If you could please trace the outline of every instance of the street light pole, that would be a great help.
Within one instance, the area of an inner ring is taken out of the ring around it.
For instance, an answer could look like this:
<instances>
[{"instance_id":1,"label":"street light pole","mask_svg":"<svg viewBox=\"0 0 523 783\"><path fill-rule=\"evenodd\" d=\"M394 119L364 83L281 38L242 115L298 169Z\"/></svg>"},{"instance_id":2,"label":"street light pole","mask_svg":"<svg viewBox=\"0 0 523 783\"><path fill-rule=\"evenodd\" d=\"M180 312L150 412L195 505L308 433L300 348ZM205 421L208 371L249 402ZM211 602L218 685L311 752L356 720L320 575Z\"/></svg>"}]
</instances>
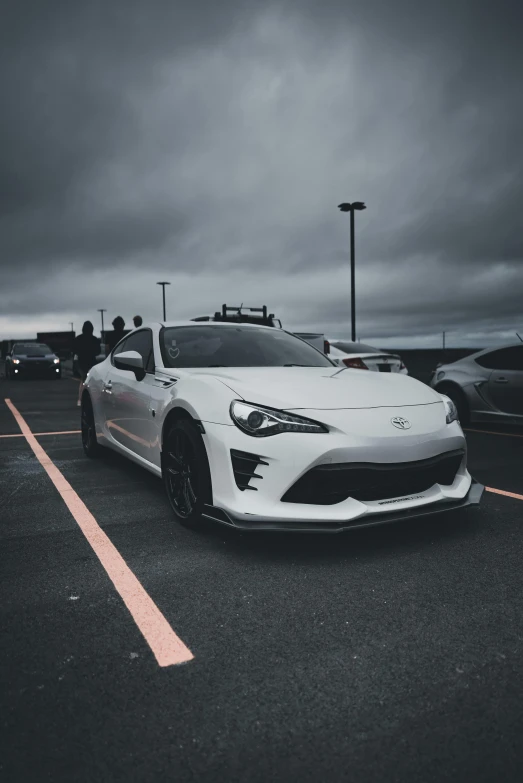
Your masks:
<instances>
[{"instance_id":1,"label":"street light pole","mask_svg":"<svg viewBox=\"0 0 523 783\"><path fill-rule=\"evenodd\" d=\"M170 283L165 281L161 281L163 282L158 282L157 284L162 286L163 300L163 317L164 323L166 320L166 312L165 291L165 287L166 285L170 285Z\"/></svg>"},{"instance_id":2,"label":"street light pole","mask_svg":"<svg viewBox=\"0 0 523 783\"><path fill-rule=\"evenodd\" d=\"M367 208L363 202L353 202L352 204L348 203L343 203L337 206L343 212L350 212L350 252L351 274L351 323L352 341L356 342L356 316L355 293L355 227L354 214L355 210L363 210Z\"/></svg>"},{"instance_id":3,"label":"street light pole","mask_svg":"<svg viewBox=\"0 0 523 783\"><path fill-rule=\"evenodd\" d=\"M105 344L104 325L104 312L106 312L106 309L102 308L97 309L101 314L101 321L102 327L101 331L102 345Z\"/></svg>"},{"instance_id":4,"label":"street light pole","mask_svg":"<svg viewBox=\"0 0 523 783\"><path fill-rule=\"evenodd\" d=\"M356 313L355 290L355 232L354 209L350 209L350 253L351 275L351 325L352 341L356 342Z\"/></svg>"}]
</instances>

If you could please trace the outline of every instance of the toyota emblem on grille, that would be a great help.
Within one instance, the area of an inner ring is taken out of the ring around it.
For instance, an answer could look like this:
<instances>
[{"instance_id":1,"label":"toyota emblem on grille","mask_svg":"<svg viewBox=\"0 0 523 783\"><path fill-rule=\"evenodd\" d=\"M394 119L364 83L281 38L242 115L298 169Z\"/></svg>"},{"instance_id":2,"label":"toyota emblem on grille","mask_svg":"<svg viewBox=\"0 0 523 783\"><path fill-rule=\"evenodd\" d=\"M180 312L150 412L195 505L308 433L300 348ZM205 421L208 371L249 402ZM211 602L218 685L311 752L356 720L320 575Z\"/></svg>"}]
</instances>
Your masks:
<instances>
[{"instance_id":1,"label":"toyota emblem on grille","mask_svg":"<svg viewBox=\"0 0 523 783\"><path fill-rule=\"evenodd\" d=\"M408 429L411 427L411 423L406 419L398 416L391 419L391 423L396 427L403 430Z\"/></svg>"}]
</instances>

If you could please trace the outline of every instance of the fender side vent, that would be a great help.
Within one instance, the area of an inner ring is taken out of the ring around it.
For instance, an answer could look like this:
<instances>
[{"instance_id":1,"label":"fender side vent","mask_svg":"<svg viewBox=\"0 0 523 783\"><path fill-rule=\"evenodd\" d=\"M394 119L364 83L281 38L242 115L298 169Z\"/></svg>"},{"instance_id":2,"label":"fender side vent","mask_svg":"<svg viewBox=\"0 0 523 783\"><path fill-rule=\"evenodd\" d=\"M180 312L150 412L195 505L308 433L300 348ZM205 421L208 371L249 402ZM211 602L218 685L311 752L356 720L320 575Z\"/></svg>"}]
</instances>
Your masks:
<instances>
[{"instance_id":1,"label":"fender side vent","mask_svg":"<svg viewBox=\"0 0 523 783\"><path fill-rule=\"evenodd\" d=\"M264 461L260 456L250 453L231 449L231 460L236 484L240 490L252 490L257 491L257 488L249 485L250 479L262 479L263 477L255 472L259 465L268 465L268 462Z\"/></svg>"}]
</instances>

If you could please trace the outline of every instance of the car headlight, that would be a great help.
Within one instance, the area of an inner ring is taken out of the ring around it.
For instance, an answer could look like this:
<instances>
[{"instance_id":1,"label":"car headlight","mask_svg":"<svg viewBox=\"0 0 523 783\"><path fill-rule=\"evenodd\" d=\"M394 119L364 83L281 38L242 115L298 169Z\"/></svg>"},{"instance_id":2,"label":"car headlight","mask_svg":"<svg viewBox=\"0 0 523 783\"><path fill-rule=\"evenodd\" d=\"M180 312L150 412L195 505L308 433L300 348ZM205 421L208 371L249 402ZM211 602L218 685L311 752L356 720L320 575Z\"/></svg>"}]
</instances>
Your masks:
<instances>
[{"instance_id":1,"label":"car headlight","mask_svg":"<svg viewBox=\"0 0 523 783\"><path fill-rule=\"evenodd\" d=\"M442 394L443 401L445 406L446 414L446 423L449 424L453 422L458 420L458 413L457 408L454 402L447 396Z\"/></svg>"},{"instance_id":2,"label":"car headlight","mask_svg":"<svg viewBox=\"0 0 523 783\"><path fill-rule=\"evenodd\" d=\"M54 364L58 364L60 363L60 359L58 358L56 358L52 361L54 361Z\"/></svg>"},{"instance_id":3,"label":"car headlight","mask_svg":"<svg viewBox=\"0 0 523 783\"><path fill-rule=\"evenodd\" d=\"M285 432L320 433L328 432L327 428L315 421L278 410L233 400L230 407L230 415L235 424L248 435L259 437L269 436Z\"/></svg>"}]
</instances>

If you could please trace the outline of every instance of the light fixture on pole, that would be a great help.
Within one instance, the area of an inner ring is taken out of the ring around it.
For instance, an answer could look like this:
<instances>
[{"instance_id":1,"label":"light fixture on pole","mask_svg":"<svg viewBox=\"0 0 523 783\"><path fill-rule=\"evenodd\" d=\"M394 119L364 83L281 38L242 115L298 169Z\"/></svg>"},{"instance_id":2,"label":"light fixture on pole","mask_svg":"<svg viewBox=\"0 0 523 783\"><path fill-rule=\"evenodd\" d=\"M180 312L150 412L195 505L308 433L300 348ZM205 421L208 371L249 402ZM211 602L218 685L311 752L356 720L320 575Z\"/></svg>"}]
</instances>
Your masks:
<instances>
[{"instance_id":1,"label":"light fixture on pole","mask_svg":"<svg viewBox=\"0 0 523 783\"><path fill-rule=\"evenodd\" d=\"M163 300L163 317L164 323L166 320L166 312L165 291L165 287L166 285L170 285L170 283L165 281L161 281L163 282L158 282L157 284L162 286Z\"/></svg>"},{"instance_id":2,"label":"light fixture on pole","mask_svg":"<svg viewBox=\"0 0 523 783\"><path fill-rule=\"evenodd\" d=\"M355 305L355 252L354 229L354 212L366 209L366 205L362 202L355 202L351 203L344 203L337 205L341 212L350 212L350 251L351 273L351 319L352 341L356 342L356 328Z\"/></svg>"},{"instance_id":3,"label":"light fixture on pole","mask_svg":"<svg viewBox=\"0 0 523 783\"><path fill-rule=\"evenodd\" d=\"M98 308L98 310L101 314L101 322L102 326L101 331L101 336L102 346L105 342L104 325L104 312L106 312L106 309L102 308Z\"/></svg>"}]
</instances>

